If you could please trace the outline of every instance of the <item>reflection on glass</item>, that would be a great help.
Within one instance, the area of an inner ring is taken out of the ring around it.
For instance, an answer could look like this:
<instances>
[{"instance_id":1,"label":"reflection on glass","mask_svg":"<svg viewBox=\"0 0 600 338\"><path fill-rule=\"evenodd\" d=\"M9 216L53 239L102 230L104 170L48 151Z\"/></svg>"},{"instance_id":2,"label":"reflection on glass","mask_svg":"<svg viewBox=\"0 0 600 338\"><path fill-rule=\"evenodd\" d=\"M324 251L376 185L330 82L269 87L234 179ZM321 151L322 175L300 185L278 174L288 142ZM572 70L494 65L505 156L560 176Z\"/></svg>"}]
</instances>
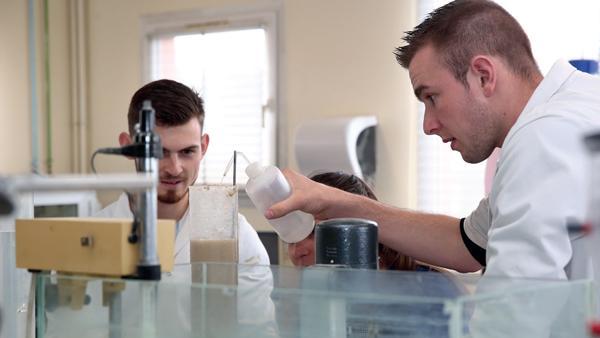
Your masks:
<instances>
[{"instance_id":1,"label":"reflection on glass","mask_svg":"<svg viewBox=\"0 0 600 338\"><path fill-rule=\"evenodd\" d=\"M592 312L591 281L562 282L531 280L524 281L449 275L432 272L408 272L315 268L301 269L288 267L201 263L181 265L157 283L132 280L114 280L68 276L37 275L44 288L38 288L41 299L37 304L40 315L37 321L40 337L104 337L128 337L147 337L149 332L158 337L417 337L540 337L551 333L551 337L587 337L585 325ZM56 289L61 279L63 284L86 285L82 305L78 310L59 302ZM140 302L140 293L147 284L155 288L156 319L149 328L144 326L145 305ZM109 291L119 293L122 300L119 320L110 320L111 307L104 303L107 281L116 283ZM210 275L229 274L233 268L238 276L237 284L209 284ZM192 274L195 269L201 277L198 282L192 283Z\"/></svg>"}]
</instances>

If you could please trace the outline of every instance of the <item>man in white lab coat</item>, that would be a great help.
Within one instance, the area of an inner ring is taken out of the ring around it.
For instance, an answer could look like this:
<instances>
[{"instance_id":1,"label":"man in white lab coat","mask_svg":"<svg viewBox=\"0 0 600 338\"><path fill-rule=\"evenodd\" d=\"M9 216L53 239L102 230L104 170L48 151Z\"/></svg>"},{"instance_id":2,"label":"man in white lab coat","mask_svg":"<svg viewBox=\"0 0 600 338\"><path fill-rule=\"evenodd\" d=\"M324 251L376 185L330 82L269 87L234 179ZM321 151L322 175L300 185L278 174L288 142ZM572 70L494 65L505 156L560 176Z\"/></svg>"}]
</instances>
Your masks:
<instances>
[{"instance_id":1,"label":"man in white lab coat","mask_svg":"<svg viewBox=\"0 0 600 338\"><path fill-rule=\"evenodd\" d=\"M156 131L160 137L163 149L163 157L159 162L159 178L157 212L159 219L176 219L175 264L190 263L190 241L189 188L197 179L201 161L207 150L209 143L209 135L203 132L204 112L203 101L195 91L178 82L170 80L159 80L147 84L138 90L131 99L128 114L128 122L129 132L123 132L118 136L121 147L132 143L135 125L139 120L139 114L143 101L150 100L156 113ZM239 263L269 265L269 259L266 250L253 227L249 224L243 215L239 214ZM99 212L96 217L108 217L133 218L127 194L122 194L118 200Z\"/></svg>"},{"instance_id":2,"label":"man in white lab coat","mask_svg":"<svg viewBox=\"0 0 600 338\"><path fill-rule=\"evenodd\" d=\"M600 78L577 71L566 62L558 61L544 79L532 55L529 40L517 21L501 7L491 1L469 0L452 2L436 10L412 31L406 33L404 46L397 48L396 57L399 63L408 70L416 97L425 104L424 130L427 135L437 135L454 150L460 152L465 162L476 163L486 160L496 146L502 148L491 192L472 214L463 219L399 209L363 197L350 194L315 183L289 170L284 171L293 188L293 196L266 211L267 218L275 218L297 209L309 212L319 219L338 217L361 217L378 221L380 241L385 245L424 262L466 272L479 270L485 266L487 276L563 279L583 277L585 273L573 275L570 270L577 242L567 231L567 222L585 220L590 169L582 139L588 132L600 129Z\"/></svg>"},{"instance_id":3,"label":"man in white lab coat","mask_svg":"<svg viewBox=\"0 0 600 338\"><path fill-rule=\"evenodd\" d=\"M157 324L157 330L171 330L170 334L188 336L201 334L194 331L201 319L207 317L192 309L203 308L193 301L193 293L203 291L199 286L191 287L190 254L189 186L193 184L198 176L199 165L209 145L209 136L203 132L204 111L202 100L196 92L183 84L170 80L158 80L145 85L133 95L128 112L129 133L124 132L119 135L119 144L124 147L132 142L134 125L139 121L139 112L144 100L151 100L156 113L156 131L161 139L164 157L159 161L158 218L176 220L175 267L173 273L164 276L158 288L158 313L163 316ZM239 218L239 263L245 263L237 269L236 307L237 315L220 320L217 324L230 321L232 326L260 330L268 336L277 330L274 321L274 306L269 296L273 288L273 278L269 265L269 258L256 232L240 213ZM122 327L134 330L142 330L140 322L144 308L139 308L140 296L137 284L132 284L122 294ZM133 218L127 194L122 194L118 200L99 212L96 217L123 218ZM60 308L47 316L53 316L52 323L67 323L73 311L66 308ZM63 327L50 324L47 336L64 336ZM92 302L102 302L100 288L91 288ZM223 307L218 301L229 297L213 297L212 305ZM215 271L228 271L225 266L215 266ZM97 327L99 336L105 336L106 330ZM80 337L82 332L76 332Z\"/></svg>"}]
</instances>

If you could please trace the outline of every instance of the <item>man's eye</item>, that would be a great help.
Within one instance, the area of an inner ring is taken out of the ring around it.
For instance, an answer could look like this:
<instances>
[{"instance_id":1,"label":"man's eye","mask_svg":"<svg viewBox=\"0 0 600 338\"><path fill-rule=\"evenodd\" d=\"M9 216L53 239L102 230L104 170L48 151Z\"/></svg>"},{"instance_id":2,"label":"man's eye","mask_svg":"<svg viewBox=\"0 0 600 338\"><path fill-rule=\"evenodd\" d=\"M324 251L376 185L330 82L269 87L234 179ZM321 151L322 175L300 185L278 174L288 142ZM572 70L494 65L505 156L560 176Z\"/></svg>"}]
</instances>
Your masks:
<instances>
[{"instance_id":1,"label":"man's eye","mask_svg":"<svg viewBox=\"0 0 600 338\"><path fill-rule=\"evenodd\" d=\"M191 155L195 154L195 150L190 149L186 149L181 152L185 155Z\"/></svg>"},{"instance_id":2,"label":"man's eye","mask_svg":"<svg viewBox=\"0 0 600 338\"><path fill-rule=\"evenodd\" d=\"M426 95L424 99L433 105L435 105L435 95Z\"/></svg>"}]
</instances>

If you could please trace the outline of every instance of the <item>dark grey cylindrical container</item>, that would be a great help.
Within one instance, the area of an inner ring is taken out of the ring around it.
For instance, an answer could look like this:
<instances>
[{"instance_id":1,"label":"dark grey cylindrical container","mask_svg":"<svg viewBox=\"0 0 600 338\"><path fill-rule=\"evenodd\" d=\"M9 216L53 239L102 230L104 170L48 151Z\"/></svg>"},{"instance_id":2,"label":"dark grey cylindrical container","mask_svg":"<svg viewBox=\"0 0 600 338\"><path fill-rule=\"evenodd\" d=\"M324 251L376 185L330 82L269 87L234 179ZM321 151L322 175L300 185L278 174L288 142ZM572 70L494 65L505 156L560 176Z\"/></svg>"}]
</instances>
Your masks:
<instances>
[{"instance_id":1,"label":"dark grey cylindrical container","mask_svg":"<svg viewBox=\"0 0 600 338\"><path fill-rule=\"evenodd\" d=\"M378 240L377 223L369 220L354 218L336 218L317 223L315 227L315 263L325 265L335 265L353 268L370 269L378 269Z\"/></svg>"}]
</instances>

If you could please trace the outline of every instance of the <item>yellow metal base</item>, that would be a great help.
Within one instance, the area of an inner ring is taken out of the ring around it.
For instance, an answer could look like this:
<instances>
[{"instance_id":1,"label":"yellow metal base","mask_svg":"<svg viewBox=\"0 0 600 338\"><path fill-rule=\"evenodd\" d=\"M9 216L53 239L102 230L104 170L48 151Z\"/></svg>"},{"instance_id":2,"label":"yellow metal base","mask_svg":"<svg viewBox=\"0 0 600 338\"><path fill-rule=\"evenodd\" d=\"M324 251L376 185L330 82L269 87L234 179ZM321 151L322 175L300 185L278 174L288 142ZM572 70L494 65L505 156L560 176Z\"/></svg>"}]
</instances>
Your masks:
<instances>
[{"instance_id":1,"label":"yellow metal base","mask_svg":"<svg viewBox=\"0 0 600 338\"><path fill-rule=\"evenodd\" d=\"M15 224L16 232L16 264L18 268L37 270L52 270L69 273L115 276L121 277L135 274L137 265L139 261L139 243L131 244L127 241L132 227L130 219L70 218L38 218L34 219L18 219ZM175 220L158 220L157 227L158 253L162 271L172 271L174 262Z\"/></svg>"}]
</instances>

